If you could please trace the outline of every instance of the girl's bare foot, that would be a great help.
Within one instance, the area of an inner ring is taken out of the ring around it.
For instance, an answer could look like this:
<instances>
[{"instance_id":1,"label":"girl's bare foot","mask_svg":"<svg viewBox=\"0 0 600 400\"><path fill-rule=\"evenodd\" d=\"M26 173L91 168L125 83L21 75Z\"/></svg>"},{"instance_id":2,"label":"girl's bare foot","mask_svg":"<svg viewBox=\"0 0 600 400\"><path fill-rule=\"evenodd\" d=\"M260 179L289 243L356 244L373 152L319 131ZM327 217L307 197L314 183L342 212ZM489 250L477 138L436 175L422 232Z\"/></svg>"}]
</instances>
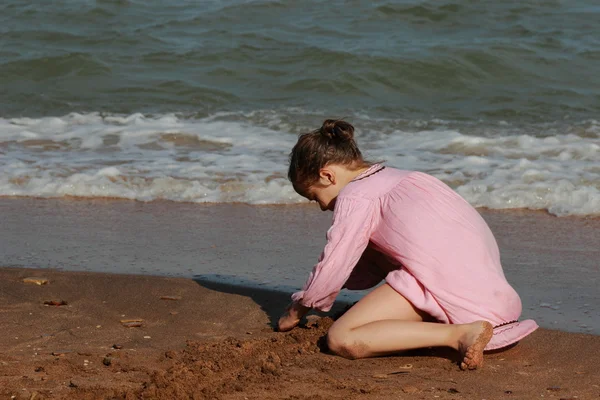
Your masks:
<instances>
[{"instance_id":1,"label":"girl's bare foot","mask_svg":"<svg viewBox=\"0 0 600 400\"><path fill-rule=\"evenodd\" d=\"M493 328L492 324L486 321L477 321L470 324L466 325L466 331L461 338L459 342L459 351L463 359L462 360L460 366L461 370L471 370L479 368L483 365L483 351L488 342L490 341L493 335Z\"/></svg>"}]
</instances>

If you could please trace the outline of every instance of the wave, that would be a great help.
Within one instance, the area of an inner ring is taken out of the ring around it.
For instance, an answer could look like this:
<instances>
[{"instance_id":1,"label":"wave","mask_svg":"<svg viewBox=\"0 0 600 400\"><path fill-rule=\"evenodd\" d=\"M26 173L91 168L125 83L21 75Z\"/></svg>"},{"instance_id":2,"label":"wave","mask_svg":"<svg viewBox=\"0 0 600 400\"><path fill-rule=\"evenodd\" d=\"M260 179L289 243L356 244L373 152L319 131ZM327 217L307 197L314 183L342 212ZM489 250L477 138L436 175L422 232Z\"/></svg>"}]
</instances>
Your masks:
<instances>
[{"instance_id":1,"label":"wave","mask_svg":"<svg viewBox=\"0 0 600 400\"><path fill-rule=\"evenodd\" d=\"M0 73L4 79L10 80L21 79L25 76L34 81L40 81L54 79L67 76L90 77L108 76L111 72L111 68L107 65L93 56L83 53L68 53L68 54L9 62L0 65Z\"/></svg>"},{"instance_id":2,"label":"wave","mask_svg":"<svg viewBox=\"0 0 600 400\"><path fill-rule=\"evenodd\" d=\"M288 155L299 133L311 130L323 120L324 114L294 108L283 110L257 110L249 112L221 112L202 117L180 114L145 114L73 113L60 117L0 119L0 196L59 197L112 197L142 201L165 200L188 202L242 202L252 204L278 204L301 203L306 201L295 193L286 178ZM438 120L408 120L375 118L365 114L354 114L347 117L357 128L357 140L369 159L386 161L387 165L430 173L448 184L475 206L497 209L526 208L547 211L558 216L575 215L600 215L600 124L593 119L569 124L562 122L516 126L509 123L479 123Z\"/></svg>"}]
</instances>

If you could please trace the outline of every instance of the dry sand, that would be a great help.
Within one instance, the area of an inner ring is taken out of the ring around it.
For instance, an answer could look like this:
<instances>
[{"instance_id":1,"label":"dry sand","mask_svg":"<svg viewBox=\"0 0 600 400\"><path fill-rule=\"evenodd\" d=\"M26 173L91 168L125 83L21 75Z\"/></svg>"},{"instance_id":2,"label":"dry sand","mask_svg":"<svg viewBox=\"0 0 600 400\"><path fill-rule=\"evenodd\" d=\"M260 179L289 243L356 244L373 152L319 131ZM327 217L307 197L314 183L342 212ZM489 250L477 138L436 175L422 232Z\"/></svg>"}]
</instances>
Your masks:
<instances>
[{"instance_id":1,"label":"dry sand","mask_svg":"<svg viewBox=\"0 0 600 400\"><path fill-rule=\"evenodd\" d=\"M287 333L274 332L272 326L289 300L289 294L196 281L188 279L8 268L0 268L0 323L3 333L0 337L0 398L33 399L56 398L81 399L113 398L184 399L435 399L593 399L600 398L600 336L540 329L513 348L486 356L484 368L476 371L460 371L455 353L442 349L429 349L381 358L350 361L328 354L321 343L332 318L311 316L308 323ZM23 277L46 277L50 283L41 286L22 283ZM141 327L125 328L120 320L143 319ZM43 305L52 300L68 302L61 306ZM160 296L177 296L175 301Z\"/></svg>"}]
</instances>

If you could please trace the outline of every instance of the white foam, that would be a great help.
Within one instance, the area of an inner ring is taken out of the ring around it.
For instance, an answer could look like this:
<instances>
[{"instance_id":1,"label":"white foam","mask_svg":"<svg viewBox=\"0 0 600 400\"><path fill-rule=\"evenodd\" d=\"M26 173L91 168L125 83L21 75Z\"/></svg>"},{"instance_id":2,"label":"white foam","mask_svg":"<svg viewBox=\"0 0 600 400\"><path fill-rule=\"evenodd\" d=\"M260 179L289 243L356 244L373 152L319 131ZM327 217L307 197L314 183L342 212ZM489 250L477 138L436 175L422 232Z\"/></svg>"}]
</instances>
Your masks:
<instances>
[{"instance_id":1,"label":"white foam","mask_svg":"<svg viewBox=\"0 0 600 400\"><path fill-rule=\"evenodd\" d=\"M202 119L183 118L175 114L151 116L133 115L71 114L60 117L0 119L0 195L48 197L72 196L125 198L146 201L161 199L192 202L244 202L252 204L293 203L306 201L295 193L286 178L288 154L296 140L296 134L315 127L299 121L307 120L298 109L289 114L268 110L245 113L218 113ZM368 159L386 159L388 165L428 172L446 182L475 206L494 208L520 208L543 209L557 215L600 215L600 129L597 121L588 121L568 127L545 126L516 128L505 122L492 126L456 126L441 120L422 121L378 120L363 115L352 120L358 128L357 137Z\"/></svg>"}]
</instances>

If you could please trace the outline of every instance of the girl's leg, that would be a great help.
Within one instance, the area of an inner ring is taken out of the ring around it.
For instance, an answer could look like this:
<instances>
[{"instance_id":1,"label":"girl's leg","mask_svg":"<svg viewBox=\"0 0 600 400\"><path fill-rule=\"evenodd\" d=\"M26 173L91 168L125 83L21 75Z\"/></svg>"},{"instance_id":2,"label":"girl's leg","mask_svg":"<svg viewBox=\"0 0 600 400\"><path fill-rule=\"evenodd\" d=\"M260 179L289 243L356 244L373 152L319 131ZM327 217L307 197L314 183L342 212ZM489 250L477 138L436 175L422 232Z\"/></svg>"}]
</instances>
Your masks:
<instances>
[{"instance_id":1,"label":"girl's leg","mask_svg":"<svg viewBox=\"0 0 600 400\"><path fill-rule=\"evenodd\" d=\"M334 323L328 333L328 345L330 350L343 357L354 359L383 355L411 349L438 346L449 346L460 352L463 358L461 365L461 369L475 369L483 364L483 349L492 337L492 325L485 321L478 321L468 324L446 324L426 322L428 315L414 308L411 303L386 283L369 293Z\"/></svg>"}]
</instances>

